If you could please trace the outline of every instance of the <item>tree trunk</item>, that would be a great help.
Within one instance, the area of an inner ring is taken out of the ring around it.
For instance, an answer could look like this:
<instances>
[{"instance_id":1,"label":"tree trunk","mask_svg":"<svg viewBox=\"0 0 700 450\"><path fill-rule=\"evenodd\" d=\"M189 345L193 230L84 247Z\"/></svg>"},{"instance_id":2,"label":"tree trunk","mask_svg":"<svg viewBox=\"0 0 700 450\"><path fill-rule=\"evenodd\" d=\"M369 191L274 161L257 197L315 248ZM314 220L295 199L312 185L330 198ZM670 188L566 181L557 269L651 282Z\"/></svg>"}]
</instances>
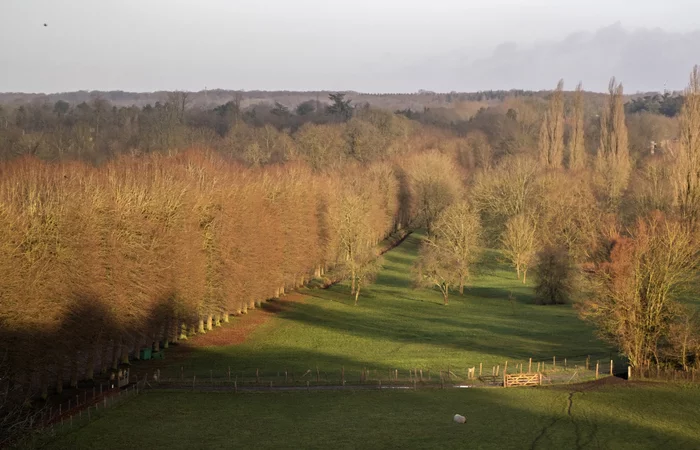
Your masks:
<instances>
[{"instance_id":1,"label":"tree trunk","mask_svg":"<svg viewBox=\"0 0 700 450\"><path fill-rule=\"evenodd\" d=\"M56 392L57 394L61 394L63 390L63 358L59 358L56 364Z\"/></svg>"},{"instance_id":2,"label":"tree trunk","mask_svg":"<svg viewBox=\"0 0 700 450\"><path fill-rule=\"evenodd\" d=\"M523 284L526 284L527 274L527 269L523 269Z\"/></svg>"},{"instance_id":3,"label":"tree trunk","mask_svg":"<svg viewBox=\"0 0 700 450\"><path fill-rule=\"evenodd\" d=\"M100 373L104 375L107 371L108 365L107 359L109 342L99 343L100 349Z\"/></svg>"},{"instance_id":4,"label":"tree trunk","mask_svg":"<svg viewBox=\"0 0 700 450\"><path fill-rule=\"evenodd\" d=\"M353 268L351 272L351 294L354 294L355 292L356 282L355 269Z\"/></svg>"},{"instance_id":5,"label":"tree trunk","mask_svg":"<svg viewBox=\"0 0 700 450\"><path fill-rule=\"evenodd\" d=\"M200 317L200 318L198 322L198 333L203 333L205 332L204 323L204 319Z\"/></svg>"},{"instance_id":6,"label":"tree trunk","mask_svg":"<svg viewBox=\"0 0 700 450\"><path fill-rule=\"evenodd\" d=\"M214 318L214 326L216 327L220 327L221 325L221 313L217 313Z\"/></svg>"},{"instance_id":7,"label":"tree trunk","mask_svg":"<svg viewBox=\"0 0 700 450\"><path fill-rule=\"evenodd\" d=\"M121 347L121 363L124 364L128 364L129 362L129 351L128 346L123 344Z\"/></svg>"},{"instance_id":8,"label":"tree trunk","mask_svg":"<svg viewBox=\"0 0 700 450\"><path fill-rule=\"evenodd\" d=\"M94 378L95 355L99 348L99 342L98 340L90 350L89 349L86 365L85 380L93 380Z\"/></svg>"},{"instance_id":9,"label":"tree trunk","mask_svg":"<svg viewBox=\"0 0 700 450\"><path fill-rule=\"evenodd\" d=\"M121 338L119 338L114 340L113 352L112 357L112 363L111 367L114 371L118 368L120 353L121 355Z\"/></svg>"},{"instance_id":10,"label":"tree trunk","mask_svg":"<svg viewBox=\"0 0 700 450\"><path fill-rule=\"evenodd\" d=\"M48 388L49 380L48 367L43 367L43 369L41 372L40 378L41 392L41 396L42 400L46 400L48 397Z\"/></svg>"},{"instance_id":11,"label":"tree trunk","mask_svg":"<svg viewBox=\"0 0 700 450\"><path fill-rule=\"evenodd\" d=\"M516 264L516 268L517 278L520 279L521 275L520 276L521 271L520 264Z\"/></svg>"},{"instance_id":12,"label":"tree trunk","mask_svg":"<svg viewBox=\"0 0 700 450\"><path fill-rule=\"evenodd\" d=\"M449 285L447 284L443 284L442 289L443 298L444 302L444 305L448 305L449 301L448 299L449 291Z\"/></svg>"},{"instance_id":13,"label":"tree trunk","mask_svg":"<svg viewBox=\"0 0 700 450\"><path fill-rule=\"evenodd\" d=\"M462 276L460 276L459 287L459 291L460 295L463 295L464 293L464 277Z\"/></svg>"},{"instance_id":14,"label":"tree trunk","mask_svg":"<svg viewBox=\"0 0 700 450\"><path fill-rule=\"evenodd\" d=\"M206 327L207 331L211 331L213 328L213 318L212 314L208 314L206 322Z\"/></svg>"},{"instance_id":15,"label":"tree trunk","mask_svg":"<svg viewBox=\"0 0 700 450\"><path fill-rule=\"evenodd\" d=\"M178 342L181 330L181 326L179 325L180 323L178 319L174 319L171 323L171 327L172 327L170 331L172 333L171 338L171 342L176 343Z\"/></svg>"},{"instance_id":16,"label":"tree trunk","mask_svg":"<svg viewBox=\"0 0 700 450\"><path fill-rule=\"evenodd\" d=\"M358 300L360 292L360 287L358 283L357 289L355 291L354 305L356 306L358 304Z\"/></svg>"},{"instance_id":17,"label":"tree trunk","mask_svg":"<svg viewBox=\"0 0 700 450\"><path fill-rule=\"evenodd\" d=\"M79 352L75 352L72 359L71 363L70 382L70 388L76 388L78 383L79 361L80 356Z\"/></svg>"},{"instance_id":18,"label":"tree trunk","mask_svg":"<svg viewBox=\"0 0 700 450\"><path fill-rule=\"evenodd\" d=\"M229 323L229 312L227 311L226 310L223 314L223 322L225 323Z\"/></svg>"},{"instance_id":19,"label":"tree trunk","mask_svg":"<svg viewBox=\"0 0 700 450\"><path fill-rule=\"evenodd\" d=\"M688 371L687 362L687 341L685 338L682 345L681 355L682 361L682 366L684 371Z\"/></svg>"},{"instance_id":20,"label":"tree trunk","mask_svg":"<svg viewBox=\"0 0 700 450\"><path fill-rule=\"evenodd\" d=\"M165 324L162 330L164 331L162 332L163 338L163 348L165 349L169 348L171 333L172 328L170 319L168 319Z\"/></svg>"}]
</instances>

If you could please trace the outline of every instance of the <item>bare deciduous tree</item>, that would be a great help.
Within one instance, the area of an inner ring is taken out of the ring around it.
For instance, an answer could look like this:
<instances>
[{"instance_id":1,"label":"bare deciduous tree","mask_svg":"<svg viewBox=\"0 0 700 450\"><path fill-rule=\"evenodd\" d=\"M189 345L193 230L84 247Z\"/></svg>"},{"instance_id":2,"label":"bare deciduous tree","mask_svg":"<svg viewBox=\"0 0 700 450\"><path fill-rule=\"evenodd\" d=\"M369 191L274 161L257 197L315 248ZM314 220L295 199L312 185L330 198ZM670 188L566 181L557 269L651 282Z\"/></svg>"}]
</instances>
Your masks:
<instances>
[{"instance_id":1,"label":"bare deciduous tree","mask_svg":"<svg viewBox=\"0 0 700 450\"><path fill-rule=\"evenodd\" d=\"M538 253L534 269L536 277L536 284L535 289L536 301L540 304L554 305L567 303L574 289L574 271L567 251L563 248L550 247L545 248Z\"/></svg>"},{"instance_id":2,"label":"bare deciduous tree","mask_svg":"<svg viewBox=\"0 0 700 450\"><path fill-rule=\"evenodd\" d=\"M563 80L560 80L555 91L552 95L543 121L540 128L539 141L539 158L541 166L551 169L556 169L561 168L563 164L564 148L564 109L563 86Z\"/></svg>"},{"instance_id":3,"label":"bare deciduous tree","mask_svg":"<svg viewBox=\"0 0 700 450\"><path fill-rule=\"evenodd\" d=\"M460 196L462 188L459 174L453 161L449 156L434 152L412 156L405 164L405 169L409 177L412 194L414 214L421 226L425 226L430 234L434 222L440 213L455 201Z\"/></svg>"},{"instance_id":4,"label":"bare deciduous tree","mask_svg":"<svg viewBox=\"0 0 700 450\"><path fill-rule=\"evenodd\" d=\"M678 223L665 219L659 212L644 220L640 219L630 238L617 235L607 260L597 265L592 275L593 293L582 304L582 316L594 322L603 336L618 346L621 352L628 357L633 367L647 367L652 360L659 361L659 346L662 339L669 335L670 326L677 312L676 299L691 286L696 277L700 253L691 233Z\"/></svg>"},{"instance_id":5,"label":"bare deciduous tree","mask_svg":"<svg viewBox=\"0 0 700 450\"><path fill-rule=\"evenodd\" d=\"M685 98L680 117L680 141L674 174L675 202L678 207L681 218L691 228L696 228L700 219L700 68L696 65L691 74L690 83L685 93Z\"/></svg>"},{"instance_id":6,"label":"bare deciduous tree","mask_svg":"<svg viewBox=\"0 0 700 450\"><path fill-rule=\"evenodd\" d=\"M416 286L421 287L437 287L442 295L444 305L448 305L450 287L459 283L459 275L455 269L456 261L451 253L446 252L444 248L427 243L421 246L419 258L417 260L414 269L414 281Z\"/></svg>"},{"instance_id":7,"label":"bare deciduous tree","mask_svg":"<svg viewBox=\"0 0 700 450\"><path fill-rule=\"evenodd\" d=\"M521 213L508 220L505 231L501 237L501 241L504 253L515 268L519 280L522 275L522 282L526 283L528 267L533 263L537 248L536 229L536 223L533 217L523 213Z\"/></svg>"},{"instance_id":8,"label":"bare deciduous tree","mask_svg":"<svg viewBox=\"0 0 700 450\"><path fill-rule=\"evenodd\" d=\"M460 295L464 293L464 284L470 278L471 267L478 255L478 247L481 237L481 224L478 216L466 202L459 202L448 207L440 214L435 222L432 235L427 238L425 245L440 247L440 254L450 254L450 260L454 262L453 269L457 275Z\"/></svg>"},{"instance_id":9,"label":"bare deciduous tree","mask_svg":"<svg viewBox=\"0 0 700 450\"><path fill-rule=\"evenodd\" d=\"M568 162L568 166L570 170L579 170L584 168L586 160L585 143L584 114L584 100L581 82L577 86L574 98L571 122L572 122L571 131L568 144L569 155Z\"/></svg>"},{"instance_id":10,"label":"bare deciduous tree","mask_svg":"<svg viewBox=\"0 0 700 450\"><path fill-rule=\"evenodd\" d=\"M617 208L621 197L628 184L631 168L628 141L628 133L625 121L623 88L622 84L617 84L614 76L609 83L609 95L601 116L601 122L600 143L597 155L596 166L603 181L603 187L605 195L611 208Z\"/></svg>"}]
</instances>

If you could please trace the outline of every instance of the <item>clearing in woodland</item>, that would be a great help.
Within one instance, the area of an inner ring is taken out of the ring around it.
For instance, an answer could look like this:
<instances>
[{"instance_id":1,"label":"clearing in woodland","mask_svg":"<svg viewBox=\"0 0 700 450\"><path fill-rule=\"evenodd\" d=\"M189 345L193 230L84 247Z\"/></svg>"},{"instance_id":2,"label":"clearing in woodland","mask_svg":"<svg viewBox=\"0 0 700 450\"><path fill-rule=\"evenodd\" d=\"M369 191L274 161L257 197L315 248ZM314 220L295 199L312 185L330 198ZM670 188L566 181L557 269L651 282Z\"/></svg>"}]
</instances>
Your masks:
<instances>
[{"instance_id":1,"label":"clearing in woodland","mask_svg":"<svg viewBox=\"0 0 700 450\"><path fill-rule=\"evenodd\" d=\"M406 377L410 370L416 369L435 374L449 369L457 376L464 375L467 368L482 365L484 372L491 372L494 366L509 364L546 362L550 366L555 356L561 368L566 357L571 369L576 364L583 365L589 354L593 365L596 360L608 361L616 352L596 338L591 327L579 319L571 305L547 306L536 305L531 285L523 285L496 251L486 250L470 285L462 296L452 293L449 306L444 306L438 290L412 288L411 271L422 235L414 233L400 245L384 255L384 266L375 283L363 290L357 306L347 284L341 283L326 289L304 289L279 301L268 302L263 308L231 320L230 324L168 350L165 360L147 364L137 363L134 370L143 373L159 368L163 377L227 378L229 367L233 377L247 378L258 372L263 376L276 376L285 372L299 376L308 371L340 374L343 368L349 380L359 377L364 368L384 375L397 370Z\"/></svg>"}]
</instances>

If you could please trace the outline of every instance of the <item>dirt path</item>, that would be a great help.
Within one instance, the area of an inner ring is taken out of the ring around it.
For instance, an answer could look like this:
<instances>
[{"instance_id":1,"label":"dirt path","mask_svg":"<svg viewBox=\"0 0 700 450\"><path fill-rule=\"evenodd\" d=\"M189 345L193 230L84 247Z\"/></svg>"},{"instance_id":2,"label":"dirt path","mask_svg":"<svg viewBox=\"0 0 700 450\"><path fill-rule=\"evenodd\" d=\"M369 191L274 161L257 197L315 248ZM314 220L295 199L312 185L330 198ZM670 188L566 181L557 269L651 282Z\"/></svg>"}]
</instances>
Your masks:
<instances>
[{"instance_id":1,"label":"dirt path","mask_svg":"<svg viewBox=\"0 0 700 450\"><path fill-rule=\"evenodd\" d=\"M297 292L290 292L281 298L268 301L260 308L250 311L246 314L236 317L232 317L230 322L202 335L197 335L185 341L180 341L180 347L187 348L202 348L220 346L234 345L244 343L255 329L267 322L281 312L288 310L292 307L294 303L304 303L306 296Z\"/></svg>"}]
</instances>

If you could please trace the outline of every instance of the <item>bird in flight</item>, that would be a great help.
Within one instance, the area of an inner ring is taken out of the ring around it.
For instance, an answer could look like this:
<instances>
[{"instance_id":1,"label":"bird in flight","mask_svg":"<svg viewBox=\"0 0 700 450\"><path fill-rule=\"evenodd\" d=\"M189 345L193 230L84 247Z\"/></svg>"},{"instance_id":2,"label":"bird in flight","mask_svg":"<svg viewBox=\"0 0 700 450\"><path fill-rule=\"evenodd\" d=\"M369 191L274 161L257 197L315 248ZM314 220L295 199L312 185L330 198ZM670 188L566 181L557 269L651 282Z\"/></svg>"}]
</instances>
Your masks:
<instances>
[{"instance_id":1,"label":"bird in flight","mask_svg":"<svg viewBox=\"0 0 700 450\"><path fill-rule=\"evenodd\" d=\"M47 23L44 23L43 26L46 27L48 26Z\"/></svg>"}]
</instances>

